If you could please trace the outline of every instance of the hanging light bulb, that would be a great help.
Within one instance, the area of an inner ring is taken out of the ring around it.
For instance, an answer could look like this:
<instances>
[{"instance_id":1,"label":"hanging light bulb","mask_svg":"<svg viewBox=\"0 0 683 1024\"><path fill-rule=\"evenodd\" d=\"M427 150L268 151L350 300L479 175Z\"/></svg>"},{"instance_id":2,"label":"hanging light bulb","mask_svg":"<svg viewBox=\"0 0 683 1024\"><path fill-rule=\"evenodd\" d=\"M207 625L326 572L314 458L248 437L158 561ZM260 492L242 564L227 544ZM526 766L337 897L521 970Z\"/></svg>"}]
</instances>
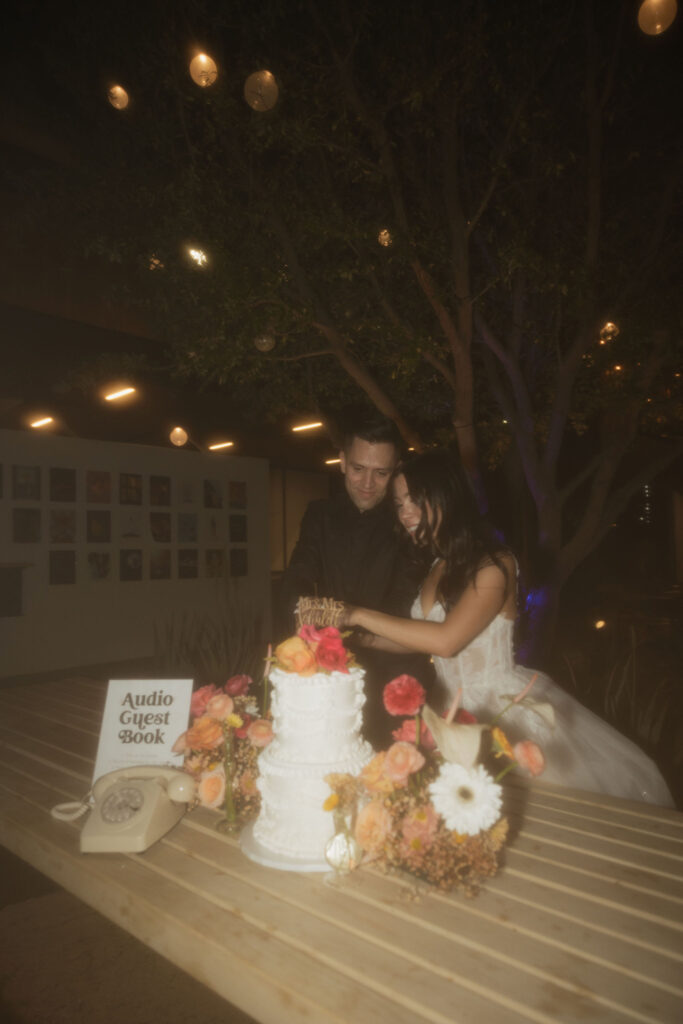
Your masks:
<instances>
[{"instance_id":1,"label":"hanging light bulb","mask_svg":"<svg viewBox=\"0 0 683 1024\"><path fill-rule=\"evenodd\" d=\"M619 335L620 331L617 325L609 321L604 324L599 335L601 345L611 341Z\"/></svg>"},{"instance_id":2,"label":"hanging light bulb","mask_svg":"<svg viewBox=\"0 0 683 1024\"><path fill-rule=\"evenodd\" d=\"M216 81L217 75L217 66L211 57L203 53L199 53L191 61L189 67L190 74L194 82L198 85L203 88L210 86Z\"/></svg>"},{"instance_id":3,"label":"hanging light bulb","mask_svg":"<svg viewBox=\"0 0 683 1024\"><path fill-rule=\"evenodd\" d=\"M667 30L673 22L677 13L677 0L644 0L639 9L638 16L638 25L645 34L658 35Z\"/></svg>"},{"instance_id":4,"label":"hanging light bulb","mask_svg":"<svg viewBox=\"0 0 683 1024\"><path fill-rule=\"evenodd\" d=\"M129 96L126 90L121 86L117 84L109 88L107 94L108 101L115 109L122 110L128 106L129 102Z\"/></svg>"},{"instance_id":5,"label":"hanging light bulb","mask_svg":"<svg viewBox=\"0 0 683 1024\"><path fill-rule=\"evenodd\" d=\"M177 447L182 447L188 442L188 434L181 426L177 426L172 429L169 435L169 438L172 444Z\"/></svg>"},{"instance_id":6,"label":"hanging light bulb","mask_svg":"<svg viewBox=\"0 0 683 1024\"><path fill-rule=\"evenodd\" d=\"M272 350L275 345L275 336L269 331L267 331L262 334L256 336L253 343L257 350L264 353Z\"/></svg>"},{"instance_id":7,"label":"hanging light bulb","mask_svg":"<svg viewBox=\"0 0 683 1024\"><path fill-rule=\"evenodd\" d=\"M385 247L389 247L392 243L393 239L389 230L387 229L381 229L378 235L378 241L381 246Z\"/></svg>"}]
</instances>

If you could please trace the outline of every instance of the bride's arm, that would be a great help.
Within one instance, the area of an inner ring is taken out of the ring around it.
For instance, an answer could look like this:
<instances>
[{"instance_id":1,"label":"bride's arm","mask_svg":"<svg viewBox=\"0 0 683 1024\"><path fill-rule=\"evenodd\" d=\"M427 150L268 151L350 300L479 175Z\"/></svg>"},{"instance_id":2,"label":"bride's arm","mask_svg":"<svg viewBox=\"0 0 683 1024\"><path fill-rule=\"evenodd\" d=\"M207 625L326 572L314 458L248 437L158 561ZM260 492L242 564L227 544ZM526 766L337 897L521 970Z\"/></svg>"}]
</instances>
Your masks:
<instances>
[{"instance_id":1,"label":"bride's arm","mask_svg":"<svg viewBox=\"0 0 683 1024\"><path fill-rule=\"evenodd\" d=\"M358 644L362 647L385 651L391 653L414 653L414 649L384 638L373 633L364 632L361 636L357 638ZM397 621L407 621L401 619Z\"/></svg>"},{"instance_id":2,"label":"bride's arm","mask_svg":"<svg viewBox=\"0 0 683 1024\"><path fill-rule=\"evenodd\" d=\"M384 613L362 608L350 608L346 625L360 627L382 639L398 645L404 649L444 657L451 657L468 645L502 611L506 598L506 579L501 569L493 564L479 570L473 583L468 586L455 606L448 611L444 623L398 618Z\"/></svg>"}]
</instances>

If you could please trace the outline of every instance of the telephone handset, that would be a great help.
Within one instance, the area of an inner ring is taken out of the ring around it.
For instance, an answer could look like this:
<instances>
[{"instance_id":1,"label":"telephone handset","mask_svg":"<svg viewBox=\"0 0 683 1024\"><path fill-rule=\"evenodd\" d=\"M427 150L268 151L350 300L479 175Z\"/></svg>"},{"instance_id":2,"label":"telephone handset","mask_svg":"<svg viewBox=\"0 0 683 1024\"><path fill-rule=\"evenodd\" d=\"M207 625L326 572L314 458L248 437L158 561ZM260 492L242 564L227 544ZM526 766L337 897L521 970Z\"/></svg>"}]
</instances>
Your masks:
<instances>
[{"instance_id":1,"label":"telephone handset","mask_svg":"<svg viewBox=\"0 0 683 1024\"><path fill-rule=\"evenodd\" d=\"M94 806L81 832L80 846L81 852L142 852L159 839L179 821L195 791L195 781L185 772L170 767L146 765L121 769L101 776L93 785Z\"/></svg>"}]
</instances>

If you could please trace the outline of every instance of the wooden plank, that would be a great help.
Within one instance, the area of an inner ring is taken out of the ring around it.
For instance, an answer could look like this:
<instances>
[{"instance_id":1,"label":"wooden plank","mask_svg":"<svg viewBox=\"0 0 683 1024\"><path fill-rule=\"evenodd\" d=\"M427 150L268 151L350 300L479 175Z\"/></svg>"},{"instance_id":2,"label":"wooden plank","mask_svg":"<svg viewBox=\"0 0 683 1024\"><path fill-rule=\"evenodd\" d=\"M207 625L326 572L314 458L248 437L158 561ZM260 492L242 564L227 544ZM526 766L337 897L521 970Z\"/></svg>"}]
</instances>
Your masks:
<instances>
[{"instance_id":1,"label":"wooden plank","mask_svg":"<svg viewBox=\"0 0 683 1024\"><path fill-rule=\"evenodd\" d=\"M47 766L54 764L70 769L78 774L84 772L92 779L95 759L94 751L90 756L71 752L59 746L57 742L53 743L40 741L36 739L29 743L25 734L7 729L0 726L0 755L10 762L14 756L21 754L42 762Z\"/></svg>"},{"instance_id":2,"label":"wooden plank","mask_svg":"<svg viewBox=\"0 0 683 1024\"><path fill-rule=\"evenodd\" d=\"M23 716L36 714L36 706L40 707L41 714L56 725L71 725L89 732L99 732L101 724L101 712L97 710L88 711L58 699L53 696L40 696L38 704L34 696L28 695L9 699L0 689L0 716L4 717L9 712L14 712Z\"/></svg>"}]
</instances>

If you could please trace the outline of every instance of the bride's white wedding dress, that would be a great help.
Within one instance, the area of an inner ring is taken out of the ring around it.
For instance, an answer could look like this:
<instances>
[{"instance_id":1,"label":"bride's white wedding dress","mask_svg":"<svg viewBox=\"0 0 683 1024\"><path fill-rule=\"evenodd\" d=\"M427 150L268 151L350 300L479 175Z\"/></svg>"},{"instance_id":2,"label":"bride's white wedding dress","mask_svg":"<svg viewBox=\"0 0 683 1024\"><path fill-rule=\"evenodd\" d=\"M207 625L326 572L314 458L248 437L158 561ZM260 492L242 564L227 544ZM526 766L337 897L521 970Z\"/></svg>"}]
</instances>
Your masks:
<instances>
[{"instance_id":1,"label":"bride's white wedding dress","mask_svg":"<svg viewBox=\"0 0 683 1024\"><path fill-rule=\"evenodd\" d=\"M537 713L516 704L504 716L500 723L511 743L527 738L539 744L546 758L546 768L540 780L594 792L600 792L627 799L644 801L663 806L674 806L671 794L657 767L636 745L568 694L544 674L539 673L529 696L535 701L551 703L555 713L555 725L552 730ZM462 687L462 706L483 722L490 721L529 681L535 672L515 663L513 649L513 621L499 614L467 647L451 658L433 657L437 678L437 693L429 700L439 712L451 704L458 690ZM427 621L443 622L446 614L444 606L437 600L426 617ZM413 619L425 620L419 593L410 612Z\"/></svg>"}]
</instances>

